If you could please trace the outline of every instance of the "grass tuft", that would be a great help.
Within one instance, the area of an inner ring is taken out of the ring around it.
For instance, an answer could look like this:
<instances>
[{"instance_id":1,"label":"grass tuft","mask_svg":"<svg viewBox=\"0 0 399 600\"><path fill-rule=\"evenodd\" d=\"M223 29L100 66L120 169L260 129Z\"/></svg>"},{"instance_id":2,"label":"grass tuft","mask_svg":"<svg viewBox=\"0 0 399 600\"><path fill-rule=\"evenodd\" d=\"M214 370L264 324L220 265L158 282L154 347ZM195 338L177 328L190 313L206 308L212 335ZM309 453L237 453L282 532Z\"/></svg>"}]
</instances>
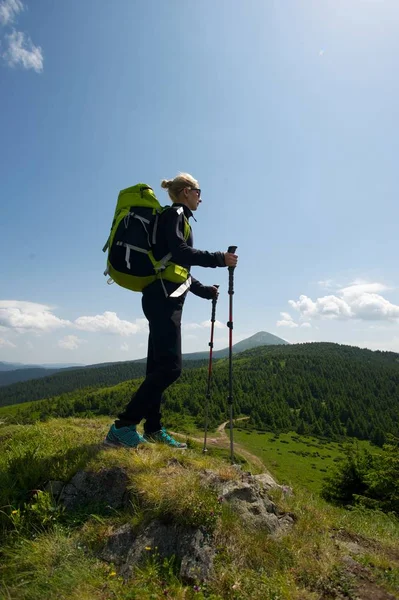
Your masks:
<instances>
[{"instance_id":1,"label":"grass tuft","mask_svg":"<svg viewBox=\"0 0 399 600\"><path fill-rule=\"evenodd\" d=\"M219 503L215 493L205 485L204 471L211 469L224 481L239 479L239 471L228 464L228 453L219 451L202 454L200 446L180 453L157 444L135 450L106 448L101 444L109 425L108 419L95 419L62 419L24 426L0 426L0 521L3 533L0 549L0 597L9 600L54 600L121 600L169 598L175 600L225 600L315 600L322 597L356 597L356 579L349 577L343 559L350 551L347 542L355 542L362 550L354 559L368 569L377 583L394 595L399 587L399 522L393 516L363 508L348 511L328 504L315 491L297 484L291 497L275 489L270 495L281 511L293 513L296 519L292 530L276 538L248 530L227 503ZM100 561L98 557L110 534L123 524L130 523L136 529L144 522L154 517L188 526L201 527L214 539L217 550L214 576L207 584L186 585L179 578L179 566L174 558L162 559L154 550L134 572L132 580L126 585L119 576L117 566ZM124 467L129 478L132 500L131 506L121 510L104 513L92 507L66 514L44 488L49 480L67 481L80 469L96 470L113 466ZM307 456L309 472L315 456Z\"/></svg>"}]
</instances>

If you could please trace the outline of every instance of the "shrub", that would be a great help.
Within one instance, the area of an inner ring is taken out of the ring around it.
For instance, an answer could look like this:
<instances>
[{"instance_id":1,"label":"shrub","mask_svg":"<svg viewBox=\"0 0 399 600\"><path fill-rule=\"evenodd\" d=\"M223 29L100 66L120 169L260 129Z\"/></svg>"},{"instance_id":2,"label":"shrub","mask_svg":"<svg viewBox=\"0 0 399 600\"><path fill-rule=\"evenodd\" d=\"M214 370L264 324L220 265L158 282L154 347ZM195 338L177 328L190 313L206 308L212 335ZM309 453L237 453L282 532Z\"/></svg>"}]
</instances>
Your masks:
<instances>
[{"instance_id":1,"label":"shrub","mask_svg":"<svg viewBox=\"0 0 399 600\"><path fill-rule=\"evenodd\" d=\"M390 435L380 454L372 455L366 451L360 451L357 446L348 447L345 459L337 465L335 471L326 479L321 495L327 500L333 503L343 505L360 504L387 512L391 512L399 515L399 438Z\"/></svg>"}]
</instances>

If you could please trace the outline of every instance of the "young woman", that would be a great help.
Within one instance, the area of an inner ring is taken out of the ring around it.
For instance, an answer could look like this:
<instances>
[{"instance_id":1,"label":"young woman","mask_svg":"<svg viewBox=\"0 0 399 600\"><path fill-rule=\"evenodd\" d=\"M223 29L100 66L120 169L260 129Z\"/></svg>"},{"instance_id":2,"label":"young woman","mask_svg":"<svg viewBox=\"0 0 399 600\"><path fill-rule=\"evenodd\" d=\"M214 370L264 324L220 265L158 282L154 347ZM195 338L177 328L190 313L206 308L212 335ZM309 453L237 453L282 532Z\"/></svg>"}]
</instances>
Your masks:
<instances>
[{"instance_id":1,"label":"young woman","mask_svg":"<svg viewBox=\"0 0 399 600\"><path fill-rule=\"evenodd\" d=\"M219 294L215 286L204 286L190 275L190 266L215 267L235 267L237 263L237 255L225 252L211 252L198 250L193 247L193 237L189 220L201 203L201 191L198 183L190 174L182 173L172 180L163 180L160 185L166 189L173 203L171 208L162 212L157 224L156 241L153 250L154 257L157 261L168 255L169 260L165 269L161 271L157 280L143 290L142 307L149 324L149 335L146 374L144 381L108 432L106 439L107 444L134 447L149 442L160 442L178 449L186 449L186 444L177 442L161 425L161 406L164 390L180 377L182 366L181 341L181 321L183 307L188 290L202 298L211 299ZM145 419L143 437L137 431L135 426Z\"/></svg>"}]
</instances>

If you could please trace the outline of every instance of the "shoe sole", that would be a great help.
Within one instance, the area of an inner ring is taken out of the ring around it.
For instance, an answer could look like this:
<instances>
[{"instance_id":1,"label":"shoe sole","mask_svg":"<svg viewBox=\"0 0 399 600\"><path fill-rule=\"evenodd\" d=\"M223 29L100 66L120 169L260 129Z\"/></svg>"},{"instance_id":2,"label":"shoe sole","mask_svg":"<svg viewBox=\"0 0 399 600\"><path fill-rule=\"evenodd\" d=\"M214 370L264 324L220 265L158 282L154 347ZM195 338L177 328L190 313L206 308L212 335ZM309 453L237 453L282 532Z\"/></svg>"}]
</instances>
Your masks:
<instances>
[{"instance_id":1,"label":"shoe sole","mask_svg":"<svg viewBox=\"0 0 399 600\"><path fill-rule=\"evenodd\" d=\"M152 444L158 444L177 450L187 450L188 448L187 446L183 447L177 447L169 444L163 443L165 442L160 442L156 440L148 440L146 441Z\"/></svg>"},{"instance_id":2,"label":"shoe sole","mask_svg":"<svg viewBox=\"0 0 399 600\"><path fill-rule=\"evenodd\" d=\"M120 442L114 442L110 440L106 439L103 441L103 445L110 447L117 448L121 448L136 449L140 446L146 445L142 443L140 443L136 446L132 446L126 445Z\"/></svg>"}]
</instances>

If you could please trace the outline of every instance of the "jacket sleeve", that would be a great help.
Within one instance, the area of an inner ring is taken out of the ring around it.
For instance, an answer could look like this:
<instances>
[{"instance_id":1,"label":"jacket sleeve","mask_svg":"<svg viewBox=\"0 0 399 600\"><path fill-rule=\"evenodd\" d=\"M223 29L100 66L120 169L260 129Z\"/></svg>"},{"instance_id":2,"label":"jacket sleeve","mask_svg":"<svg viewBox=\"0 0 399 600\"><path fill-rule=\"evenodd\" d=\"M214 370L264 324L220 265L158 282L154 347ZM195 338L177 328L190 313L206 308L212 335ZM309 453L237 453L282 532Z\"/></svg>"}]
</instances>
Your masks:
<instances>
[{"instance_id":1,"label":"jacket sleeve","mask_svg":"<svg viewBox=\"0 0 399 600\"><path fill-rule=\"evenodd\" d=\"M178 264L189 266L216 267L225 267L224 252L209 252L196 249L189 246L184 239L183 231L184 229L184 213L179 213L175 210L169 210L165 212L164 228L168 248L172 255L172 261Z\"/></svg>"},{"instance_id":2,"label":"jacket sleeve","mask_svg":"<svg viewBox=\"0 0 399 600\"><path fill-rule=\"evenodd\" d=\"M212 286L205 286L202 284L196 279L191 275L191 282L190 291L195 295L202 298L207 299L211 299L215 296L214 295L211 291Z\"/></svg>"}]
</instances>

